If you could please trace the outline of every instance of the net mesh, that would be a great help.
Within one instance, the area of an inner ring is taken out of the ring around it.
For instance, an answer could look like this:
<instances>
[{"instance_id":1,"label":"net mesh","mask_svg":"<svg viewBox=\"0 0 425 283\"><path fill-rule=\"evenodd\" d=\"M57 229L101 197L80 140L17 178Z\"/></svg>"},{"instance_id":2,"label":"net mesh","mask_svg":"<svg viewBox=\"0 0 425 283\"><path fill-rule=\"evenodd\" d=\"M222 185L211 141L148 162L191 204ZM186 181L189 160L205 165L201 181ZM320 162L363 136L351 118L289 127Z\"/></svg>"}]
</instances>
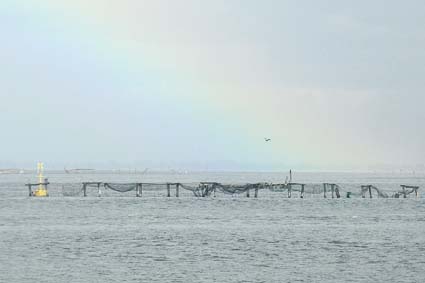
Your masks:
<instances>
[{"instance_id":1,"label":"net mesh","mask_svg":"<svg viewBox=\"0 0 425 283\"><path fill-rule=\"evenodd\" d=\"M192 192L194 196L199 197L203 197L210 196L211 194L214 190L211 186L200 184L196 186L192 185L179 184L185 190Z\"/></svg>"},{"instance_id":2,"label":"net mesh","mask_svg":"<svg viewBox=\"0 0 425 283\"><path fill-rule=\"evenodd\" d=\"M83 193L83 189L82 184L68 183L64 184L62 184L60 185L61 191L63 196L68 197L74 197L81 196Z\"/></svg>"},{"instance_id":3,"label":"net mesh","mask_svg":"<svg viewBox=\"0 0 425 283\"><path fill-rule=\"evenodd\" d=\"M104 183L104 187L111 190L118 192L125 193L123 192L128 192L136 190L137 184L129 184L111 183Z\"/></svg>"}]
</instances>

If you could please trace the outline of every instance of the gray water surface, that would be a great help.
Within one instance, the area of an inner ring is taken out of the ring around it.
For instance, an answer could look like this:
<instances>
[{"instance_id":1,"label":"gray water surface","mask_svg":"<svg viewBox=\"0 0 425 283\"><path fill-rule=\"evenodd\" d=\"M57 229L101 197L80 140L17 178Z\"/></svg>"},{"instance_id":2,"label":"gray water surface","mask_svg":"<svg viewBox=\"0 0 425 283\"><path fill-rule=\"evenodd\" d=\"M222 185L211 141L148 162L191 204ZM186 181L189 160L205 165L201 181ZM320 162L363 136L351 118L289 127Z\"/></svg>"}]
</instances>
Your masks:
<instances>
[{"instance_id":1,"label":"gray water surface","mask_svg":"<svg viewBox=\"0 0 425 283\"><path fill-rule=\"evenodd\" d=\"M131 196L87 197L61 197L59 193L49 198L26 198L25 177L17 176L1 176L0 221L0 282L293 282L425 282L425 199L356 199L287 198L285 194L260 195L258 199L241 197L221 196L200 199L189 196L167 198L153 194L139 199ZM425 179L409 176L386 177L349 174L344 176L319 173L298 177L318 181L325 178L356 185L358 180L378 183L382 186L395 187L398 182L419 184ZM267 179L265 174L234 175L222 173L222 178L232 181ZM50 178L57 182L85 176L58 175ZM108 175L90 177L114 180L130 177ZM151 179L170 181L171 176L150 176ZM191 175L178 178L196 181L201 176ZM220 176L204 174L203 178L213 179ZM272 174L268 178L278 178Z\"/></svg>"}]
</instances>

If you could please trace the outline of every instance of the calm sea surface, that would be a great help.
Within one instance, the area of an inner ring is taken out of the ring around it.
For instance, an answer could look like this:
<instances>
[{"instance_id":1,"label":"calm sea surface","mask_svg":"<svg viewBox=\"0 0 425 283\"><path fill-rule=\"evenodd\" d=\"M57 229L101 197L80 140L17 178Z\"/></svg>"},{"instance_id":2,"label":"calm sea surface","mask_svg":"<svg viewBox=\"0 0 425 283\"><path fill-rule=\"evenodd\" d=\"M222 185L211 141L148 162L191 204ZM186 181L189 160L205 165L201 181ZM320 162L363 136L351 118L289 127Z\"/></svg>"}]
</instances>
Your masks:
<instances>
[{"instance_id":1,"label":"calm sea surface","mask_svg":"<svg viewBox=\"0 0 425 283\"><path fill-rule=\"evenodd\" d=\"M50 174L50 198L29 198L24 183L37 180L30 174L0 174L0 282L237 282L425 282L425 198L389 199L364 199L358 198L324 199L319 195L307 195L305 199L295 198L288 199L286 193L260 192L258 199L218 194L216 198L196 198L183 191L180 197L165 198L166 191L146 191L142 198L133 197L134 192L122 194L104 190L101 197L97 197L97 190L89 192L89 197L64 197L61 191L74 189L82 181L133 182L183 182L214 181L239 183L268 181L283 182L286 176L275 173L200 173L178 174L149 173L145 175L124 172L111 174ZM361 184L372 184L389 192L398 190L400 184L419 185L425 191L425 176L420 174L296 173L295 180L315 187L322 182L339 183L345 191L358 191Z\"/></svg>"}]
</instances>

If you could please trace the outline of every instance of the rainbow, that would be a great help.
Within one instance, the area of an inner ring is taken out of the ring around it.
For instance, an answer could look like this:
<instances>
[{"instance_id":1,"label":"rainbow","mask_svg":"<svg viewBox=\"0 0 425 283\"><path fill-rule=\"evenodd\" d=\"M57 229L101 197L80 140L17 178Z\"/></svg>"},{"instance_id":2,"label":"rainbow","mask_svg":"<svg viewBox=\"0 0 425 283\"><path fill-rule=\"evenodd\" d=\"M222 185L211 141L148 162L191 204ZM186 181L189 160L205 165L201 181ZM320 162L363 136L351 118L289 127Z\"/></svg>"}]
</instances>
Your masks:
<instances>
[{"instance_id":1,"label":"rainbow","mask_svg":"<svg viewBox=\"0 0 425 283\"><path fill-rule=\"evenodd\" d=\"M105 67L114 76L120 77L124 82L135 86L142 84L160 99L190 108L193 115L200 117L207 127L219 130L221 136L234 135L236 131L239 154L253 157L253 161L271 161L275 163L291 164L295 162L300 165L307 161L311 152L305 151L305 146L308 141L298 141L290 132L301 125L285 123L286 117L277 109L270 106L270 102L283 98L269 96L266 88L260 96L261 88L253 89L237 84L233 85L226 81L215 80L208 72L203 73L202 66L195 68L198 59L195 50L185 45L153 44L153 40L162 38L156 37L155 32L148 29L140 31L140 26L130 23L135 17L134 12L119 1L57 1L51 0L31 1L3 0L0 6L4 13L12 17L17 17L28 26L32 26L35 32L43 34L47 39L60 43L67 48L73 48L77 55L88 57ZM139 33L150 33L146 37L152 41L139 40ZM272 143L266 145L262 139L267 136L272 138ZM282 96L290 95L282 92ZM270 137L267 133L273 133Z\"/></svg>"}]
</instances>

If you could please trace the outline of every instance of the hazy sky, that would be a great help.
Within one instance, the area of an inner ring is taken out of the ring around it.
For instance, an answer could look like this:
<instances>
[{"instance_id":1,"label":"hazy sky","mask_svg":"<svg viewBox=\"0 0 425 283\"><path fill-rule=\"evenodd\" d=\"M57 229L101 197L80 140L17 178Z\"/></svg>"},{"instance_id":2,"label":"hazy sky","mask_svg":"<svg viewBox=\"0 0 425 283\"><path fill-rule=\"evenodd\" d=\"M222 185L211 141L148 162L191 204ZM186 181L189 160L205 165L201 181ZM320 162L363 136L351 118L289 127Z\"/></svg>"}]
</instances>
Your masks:
<instances>
[{"instance_id":1,"label":"hazy sky","mask_svg":"<svg viewBox=\"0 0 425 283\"><path fill-rule=\"evenodd\" d=\"M294 168L305 169L368 168L377 164L414 165L425 163L425 96L423 92L425 85L425 1L375 1L193 0L120 0L45 0L39 1L1 0L0 5L0 112L1 130L0 167L31 164L39 160L58 166L112 165L212 169L254 169L261 170ZM263 137L270 137L273 142L265 143Z\"/></svg>"}]
</instances>

